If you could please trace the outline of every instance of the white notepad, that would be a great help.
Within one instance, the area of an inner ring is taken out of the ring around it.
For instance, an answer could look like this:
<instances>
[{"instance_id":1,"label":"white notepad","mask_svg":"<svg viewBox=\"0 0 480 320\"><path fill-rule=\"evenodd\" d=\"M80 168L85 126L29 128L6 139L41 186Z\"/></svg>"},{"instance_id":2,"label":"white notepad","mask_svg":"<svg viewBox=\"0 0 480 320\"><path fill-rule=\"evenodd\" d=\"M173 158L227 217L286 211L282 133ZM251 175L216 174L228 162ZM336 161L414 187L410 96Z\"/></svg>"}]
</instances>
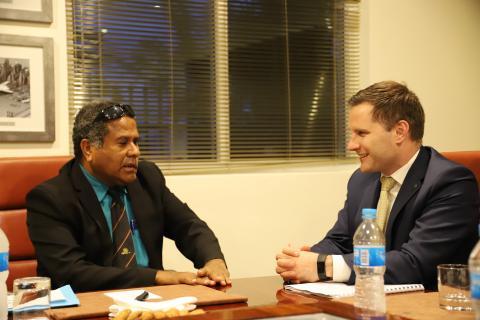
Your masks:
<instances>
[{"instance_id":1,"label":"white notepad","mask_svg":"<svg viewBox=\"0 0 480 320\"><path fill-rule=\"evenodd\" d=\"M347 285L343 283L323 282L317 282L315 283L308 283L285 285L285 289L287 290L317 295L330 298L347 297L354 296L355 292L355 287L352 285ZM424 288L422 284L401 284L399 285L386 285L384 286L386 294L406 292L413 291L424 291Z\"/></svg>"}]
</instances>

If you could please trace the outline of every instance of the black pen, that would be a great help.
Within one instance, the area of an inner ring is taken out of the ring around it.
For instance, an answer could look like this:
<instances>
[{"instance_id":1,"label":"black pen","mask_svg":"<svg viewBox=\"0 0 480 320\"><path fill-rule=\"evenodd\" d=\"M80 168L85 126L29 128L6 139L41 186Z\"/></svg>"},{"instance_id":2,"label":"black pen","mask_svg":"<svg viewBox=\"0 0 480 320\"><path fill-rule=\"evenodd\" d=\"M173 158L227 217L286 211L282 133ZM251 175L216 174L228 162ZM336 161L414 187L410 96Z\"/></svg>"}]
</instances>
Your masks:
<instances>
[{"instance_id":1,"label":"black pen","mask_svg":"<svg viewBox=\"0 0 480 320\"><path fill-rule=\"evenodd\" d=\"M283 282L283 286L289 285L293 284L293 282L289 280Z\"/></svg>"},{"instance_id":2,"label":"black pen","mask_svg":"<svg viewBox=\"0 0 480 320\"><path fill-rule=\"evenodd\" d=\"M135 296L135 300L142 301L146 300L148 297L149 293L147 291L143 291L141 294L136 297Z\"/></svg>"}]
</instances>

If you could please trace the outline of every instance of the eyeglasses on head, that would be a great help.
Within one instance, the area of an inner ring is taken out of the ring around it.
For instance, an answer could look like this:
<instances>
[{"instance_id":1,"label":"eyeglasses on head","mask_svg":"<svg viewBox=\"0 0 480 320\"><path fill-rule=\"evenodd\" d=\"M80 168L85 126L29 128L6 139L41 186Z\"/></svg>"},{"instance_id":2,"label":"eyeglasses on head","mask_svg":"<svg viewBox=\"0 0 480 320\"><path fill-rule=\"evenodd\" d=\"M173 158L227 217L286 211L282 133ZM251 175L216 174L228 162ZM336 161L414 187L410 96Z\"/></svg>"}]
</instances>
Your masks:
<instances>
[{"instance_id":1,"label":"eyeglasses on head","mask_svg":"<svg viewBox=\"0 0 480 320\"><path fill-rule=\"evenodd\" d=\"M127 104L115 104L111 105L106 107L107 108L102 109L93 122L95 123L96 122L101 121L103 122L118 119L124 116L128 116L134 118L135 114L131 106Z\"/></svg>"}]
</instances>

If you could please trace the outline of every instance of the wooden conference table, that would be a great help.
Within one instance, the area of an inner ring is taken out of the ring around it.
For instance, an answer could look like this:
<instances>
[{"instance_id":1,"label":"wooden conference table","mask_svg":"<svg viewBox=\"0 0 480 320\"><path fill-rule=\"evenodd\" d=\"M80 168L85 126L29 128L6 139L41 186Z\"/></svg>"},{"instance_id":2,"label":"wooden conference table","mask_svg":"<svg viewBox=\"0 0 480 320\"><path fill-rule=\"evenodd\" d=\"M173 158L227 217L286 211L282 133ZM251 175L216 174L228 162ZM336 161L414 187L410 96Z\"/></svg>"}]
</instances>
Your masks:
<instances>
[{"instance_id":1,"label":"wooden conference table","mask_svg":"<svg viewBox=\"0 0 480 320\"><path fill-rule=\"evenodd\" d=\"M208 313L203 315L183 317L197 320L210 319L216 320L235 319L253 319L316 313L324 313L348 319L356 319L352 298L331 299L301 294L283 290L280 277L272 276L270 277L261 277L238 279L233 280L232 286L220 289L230 294L242 295L248 297L248 302L208 306L200 307ZM387 319L404 320L413 319L430 320L444 319L453 320L474 319L474 313L468 312L446 311L438 307L438 292L412 292L387 295ZM80 300L82 303L82 294L78 294ZM108 319L104 317L94 319Z\"/></svg>"},{"instance_id":2,"label":"wooden conference table","mask_svg":"<svg viewBox=\"0 0 480 320\"><path fill-rule=\"evenodd\" d=\"M350 319L357 319L353 305L353 298L330 299L283 290L281 277L258 277L233 280L233 285L226 292L248 296L248 308L230 305L216 306L204 308L208 313L200 319L252 319L266 317L325 312L329 314ZM386 296L388 314L386 319L405 320L409 319L432 320L444 319L455 320L474 319L474 312L447 311L439 308L438 299L438 292L411 292L407 293L391 294Z\"/></svg>"}]
</instances>

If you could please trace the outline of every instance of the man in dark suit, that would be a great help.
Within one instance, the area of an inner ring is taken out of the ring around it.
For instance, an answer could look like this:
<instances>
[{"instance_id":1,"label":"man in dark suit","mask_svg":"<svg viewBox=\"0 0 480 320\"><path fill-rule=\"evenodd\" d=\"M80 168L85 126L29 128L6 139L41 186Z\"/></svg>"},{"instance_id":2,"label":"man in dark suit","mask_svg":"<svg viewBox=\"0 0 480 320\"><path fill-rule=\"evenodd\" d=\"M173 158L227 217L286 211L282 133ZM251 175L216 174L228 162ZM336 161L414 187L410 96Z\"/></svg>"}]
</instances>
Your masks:
<instances>
[{"instance_id":1,"label":"man in dark suit","mask_svg":"<svg viewBox=\"0 0 480 320\"><path fill-rule=\"evenodd\" d=\"M84 291L182 283L187 284L226 285L231 282L218 241L211 229L184 203L179 200L166 186L164 176L154 163L139 160L138 132L134 112L130 106L102 101L85 105L76 116L73 131L73 138L75 158L67 163L60 171L59 175L35 187L27 196L27 220L30 237L34 245L38 261L38 275L51 277L53 287L70 284L75 291ZM174 240L177 248L200 269L195 273L164 271L162 259L163 236Z\"/></svg>"},{"instance_id":2,"label":"man in dark suit","mask_svg":"<svg viewBox=\"0 0 480 320\"><path fill-rule=\"evenodd\" d=\"M353 268L353 236L361 220L361 208L374 208L382 206L379 202L381 181L392 181L386 194L385 219L376 219L386 236L386 263L385 282L391 284L422 283L429 289L436 288L436 265L443 263L467 263L469 253L478 239L477 228L479 221L479 193L475 177L468 169L445 158L432 148L421 146L424 128L424 112L417 96L404 85L391 81L379 82L359 92L349 100L350 109L349 122L351 133L348 149L358 155L361 167L354 172L348 183L346 203L338 215L338 220L323 240L311 247L307 246L296 248L289 246L276 256L277 262L276 271L286 280L296 282L310 282L329 280L352 283L355 279Z\"/></svg>"}]
</instances>

